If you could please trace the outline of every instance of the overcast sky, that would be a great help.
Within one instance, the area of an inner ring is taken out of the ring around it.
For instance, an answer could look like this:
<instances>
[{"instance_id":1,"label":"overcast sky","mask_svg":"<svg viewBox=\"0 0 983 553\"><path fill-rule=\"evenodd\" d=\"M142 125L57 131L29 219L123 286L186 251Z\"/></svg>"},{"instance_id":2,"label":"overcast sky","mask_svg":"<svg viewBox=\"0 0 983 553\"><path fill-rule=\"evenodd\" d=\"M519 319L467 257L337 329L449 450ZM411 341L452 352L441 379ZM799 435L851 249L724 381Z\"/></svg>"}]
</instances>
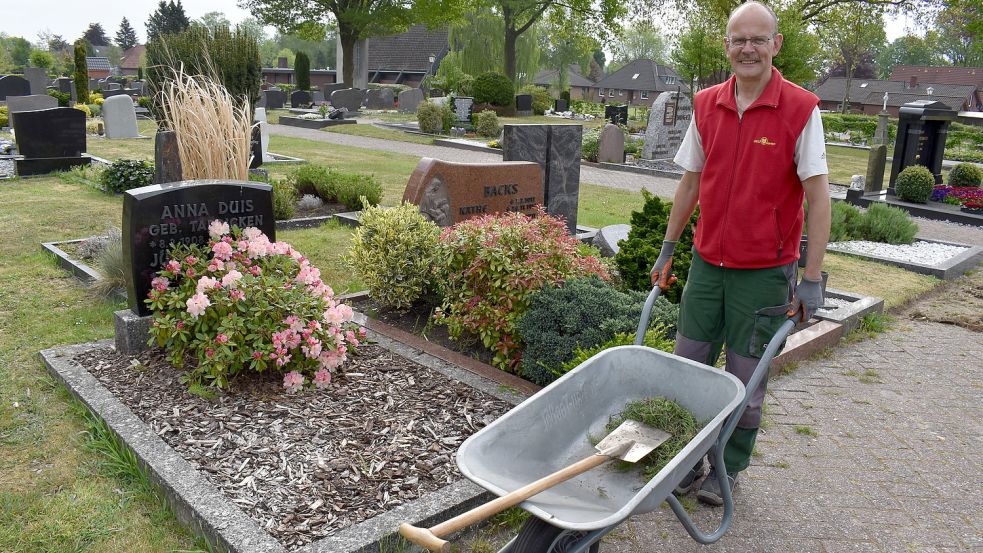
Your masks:
<instances>
[{"instance_id":1,"label":"overcast sky","mask_svg":"<svg viewBox=\"0 0 983 553\"><path fill-rule=\"evenodd\" d=\"M11 36L21 36L32 42L36 42L38 32L48 29L55 34L61 35L67 42L72 42L82 35L90 23L100 22L110 39L114 39L122 18L126 17L136 32L141 43L146 39L146 21L151 13L157 8L158 0L97 0L82 4L61 0L12 0L6 4L0 30ZM232 23L236 23L249 16L248 12L237 7L236 0L184 0L182 4L189 18L196 19L211 11L223 12ZM906 23L903 19L888 21L886 29L888 40L892 40L903 34Z\"/></svg>"}]
</instances>

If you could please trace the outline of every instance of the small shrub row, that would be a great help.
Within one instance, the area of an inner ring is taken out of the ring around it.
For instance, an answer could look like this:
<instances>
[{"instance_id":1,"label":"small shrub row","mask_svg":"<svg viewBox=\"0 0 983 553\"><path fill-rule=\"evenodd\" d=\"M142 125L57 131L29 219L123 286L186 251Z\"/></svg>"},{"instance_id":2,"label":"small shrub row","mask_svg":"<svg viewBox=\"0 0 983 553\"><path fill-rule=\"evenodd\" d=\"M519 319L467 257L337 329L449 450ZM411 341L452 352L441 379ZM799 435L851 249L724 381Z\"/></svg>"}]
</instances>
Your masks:
<instances>
[{"instance_id":1,"label":"small shrub row","mask_svg":"<svg viewBox=\"0 0 983 553\"><path fill-rule=\"evenodd\" d=\"M370 205L378 205L382 198L383 189L381 183L372 175L341 171L313 164L299 166L291 175L292 184L299 197L303 195L314 195L329 203L341 203L351 210L361 209L363 204L362 197Z\"/></svg>"},{"instance_id":2,"label":"small shrub row","mask_svg":"<svg viewBox=\"0 0 983 553\"><path fill-rule=\"evenodd\" d=\"M101 173L101 182L105 190L112 193L121 193L126 190L147 186L153 183L154 175L154 165L143 160L118 159Z\"/></svg>"},{"instance_id":3,"label":"small shrub row","mask_svg":"<svg viewBox=\"0 0 983 553\"><path fill-rule=\"evenodd\" d=\"M449 132L454 120L454 114L449 104L439 105L430 101L424 101L418 108L417 117L420 130L425 133L438 134Z\"/></svg>"},{"instance_id":4,"label":"small shrub row","mask_svg":"<svg viewBox=\"0 0 983 553\"><path fill-rule=\"evenodd\" d=\"M911 244L918 230L917 224L913 222L907 212L902 209L875 202L863 213L856 207L845 202L833 202L832 207L830 242L861 240L894 244Z\"/></svg>"},{"instance_id":5,"label":"small shrub row","mask_svg":"<svg viewBox=\"0 0 983 553\"><path fill-rule=\"evenodd\" d=\"M488 138L497 138L502 131L502 127L499 123L497 115L494 111L489 110L485 110L478 113L473 116L475 132L480 136Z\"/></svg>"}]
</instances>

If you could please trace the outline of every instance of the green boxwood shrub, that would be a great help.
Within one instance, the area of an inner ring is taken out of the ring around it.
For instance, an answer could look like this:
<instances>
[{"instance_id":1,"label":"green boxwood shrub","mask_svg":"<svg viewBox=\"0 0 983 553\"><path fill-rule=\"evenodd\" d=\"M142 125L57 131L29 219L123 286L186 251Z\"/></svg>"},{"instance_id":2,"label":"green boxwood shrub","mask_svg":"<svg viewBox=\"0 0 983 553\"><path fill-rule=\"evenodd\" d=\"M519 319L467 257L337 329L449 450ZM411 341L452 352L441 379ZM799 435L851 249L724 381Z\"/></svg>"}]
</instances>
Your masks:
<instances>
[{"instance_id":1,"label":"green boxwood shrub","mask_svg":"<svg viewBox=\"0 0 983 553\"><path fill-rule=\"evenodd\" d=\"M432 268L439 244L440 229L420 212L418 206L407 203L395 208L366 207L362 212L359 226L353 234L351 247L344 260L368 288L370 297L391 308L401 310L409 308L424 294L432 290L433 274Z\"/></svg>"},{"instance_id":2,"label":"green boxwood shrub","mask_svg":"<svg viewBox=\"0 0 983 553\"><path fill-rule=\"evenodd\" d=\"M329 201L334 201L334 193L329 197L322 196L318 186L329 181L330 177L330 170L323 166L316 164L306 164L298 167L291 173L290 178L299 195L311 194L319 196L322 200Z\"/></svg>"},{"instance_id":3,"label":"green boxwood shrub","mask_svg":"<svg viewBox=\"0 0 983 553\"><path fill-rule=\"evenodd\" d=\"M918 230L918 226L904 210L881 203L873 203L868 207L866 212L860 220L858 227L859 238L870 241L883 242L891 244L908 244L912 243Z\"/></svg>"},{"instance_id":4,"label":"green boxwood shrub","mask_svg":"<svg viewBox=\"0 0 983 553\"><path fill-rule=\"evenodd\" d=\"M917 203L926 203L930 197L935 184L935 180L933 175L928 168L920 165L914 165L906 168L897 175L895 182L895 192L899 199Z\"/></svg>"},{"instance_id":5,"label":"green boxwood shrub","mask_svg":"<svg viewBox=\"0 0 983 553\"><path fill-rule=\"evenodd\" d=\"M344 204L349 210L356 210L363 209L364 205L375 206L380 203L383 191L381 183L372 175L353 173L336 172L331 172L335 178L335 188L338 202Z\"/></svg>"},{"instance_id":6,"label":"green boxwood shrub","mask_svg":"<svg viewBox=\"0 0 983 553\"><path fill-rule=\"evenodd\" d=\"M299 197L305 195L314 195L329 203L342 203L349 209L356 210L361 209L362 205L361 197L365 197L370 205L378 205L382 197L382 186L374 176L336 170L315 164L308 164L299 167L292 173L290 179Z\"/></svg>"},{"instance_id":7,"label":"green boxwood shrub","mask_svg":"<svg viewBox=\"0 0 983 553\"><path fill-rule=\"evenodd\" d=\"M0 127L5 127L9 126L9 114L8 107L5 105L0 106Z\"/></svg>"},{"instance_id":8,"label":"green boxwood shrub","mask_svg":"<svg viewBox=\"0 0 983 553\"><path fill-rule=\"evenodd\" d=\"M642 211L631 213L631 229L627 239L621 243L620 250L615 256L615 263L625 285L630 289L648 292L651 288L651 269L659 254L664 238L672 203L655 196L643 189L642 194L645 200ZM674 251L672 268L678 279L663 295L670 301L678 304L692 260L693 232L698 216L698 208L690 218L690 224L685 227Z\"/></svg>"},{"instance_id":9,"label":"green boxwood shrub","mask_svg":"<svg viewBox=\"0 0 983 553\"><path fill-rule=\"evenodd\" d=\"M559 369L576 354L577 349L589 349L610 340L620 333L629 333L637 328L646 293L633 291L623 292L597 277L571 279L558 285L549 285L531 295L529 309L516 325L518 335L526 345L519 370L522 376L540 385L550 384L560 373ZM650 326L659 325L666 335L674 333L678 312L677 307L660 297L653 309Z\"/></svg>"},{"instance_id":10,"label":"green boxwood shrub","mask_svg":"<svg viewBox=\"0 0 983 553\"><path fill-rule=\"evenodd\" d=\"M554 372L556 378L572 370L591 357L602 351L613 347L634 344L635 332L629 333L618 333L613 338L602 344L589 348L577 348L574 352L574 356ZM667 330L662 325L658 325L648 329L643 339L643 345L669 353L674 352L675 340L669 337Z\"/></svg>"},{"instance_id":11,"label":"green boxwood shrub","mask_svg":"<svg viewBox=\"0 0 983 553\"><path fill-rule=\"evenodd\" d=\"M449 104L441 105L428 101L425 101L419 105L417 114L419 127L422 132L434 134L447 133L452 125L454 115Z\"/></svg>"},{"instance_id":12,"label":"green boxwood shrub","mask_svg":"<svg viewBox=\"0 0 983 553\"><path fill-rule=\"evenodd\" d=\"M983 170L974 164L968 163L959 163L950 170L948 177L949 185L955 187L979 187L983 181Z\"/></svg>"},{"instance_id":13,"label":"green boxwood shrub","mask_svg":"<svg viewBox=\"0 0 983 553\"><path fill-rule=\"evenodd\" d=\"M863 216L858 208L846 202L838 201L832 203L831 210L831 224L829 242L836 242L852 240L859 235L859 227L862 216Z\"/></svg>"},{"instance_id":14,"label":"green boxwood shrub","mask_svg":"<svg viewBox=\"0 0 983 553\"><path fill-rule=\"evenodd\" d=\"M475 79L473 87L474 99L475 103L488 103L496 106L505 107L512 106L514 102L515 90L513 83L508 77L500 73L494 72L487 72L479 75Z\"/></svg>"},{"instance_id":15,"label":"green boxwood shrub","mask_svg":"<svg viewBox=\"0 0 983 553\"><path fill-rule=\"evenodd\" d=\"M528 94L532 96L532 105L534 114L539 115L543 115L546 110L553 107L553 99L548 90L542 87L531 84L523 86L515 94Z\"/></svg>"},{"instance_id":16,"label":"green boxwood shrub","mask_svg":"<svg viewBox=\"0 0 983 553\"><path fill-rule=\"evenodd\" d=\"M483 110L473 116L475 130L479 136L491 138L498 137L501 132L502 128L499 123L497 115L494 111L488 110Z\"/></svg>"},{"instance_id":17,"label":"green boxwood shrub","mask_svg":"<svg viewBox=\"0 0 983 553\"><path fill-rule=\"evenodd\" d=\"M56 90L48 90L48 95L56 98L59 107L69 107L71 100L71 93L63 93Z\"/></svg>"},{"instance_id":18,"label":"green boxwood shrub","mask_svg":"<svg viewBox=\"0 0 983 553\"><path fill-rule=\"evenodd\" d=\"M101 182L106 192L119 193L131 189L149 185L153 183L154 175L154 165L144 160L119 159L112 163L101 175Z\"/></svg>"},{"instance_id":19,"label":"green boxwood shrub","mask_svg":"<svg viewBox=\"0 0 983 553\"><path fill-rule=\"evenodd\" d=\"M293 184L288 180L276 180L272 182L273 206L274 216L276 220L287 220L293 218L296 210L296 203L299 196L297 191Z\"/></svg>"}]
</instances>

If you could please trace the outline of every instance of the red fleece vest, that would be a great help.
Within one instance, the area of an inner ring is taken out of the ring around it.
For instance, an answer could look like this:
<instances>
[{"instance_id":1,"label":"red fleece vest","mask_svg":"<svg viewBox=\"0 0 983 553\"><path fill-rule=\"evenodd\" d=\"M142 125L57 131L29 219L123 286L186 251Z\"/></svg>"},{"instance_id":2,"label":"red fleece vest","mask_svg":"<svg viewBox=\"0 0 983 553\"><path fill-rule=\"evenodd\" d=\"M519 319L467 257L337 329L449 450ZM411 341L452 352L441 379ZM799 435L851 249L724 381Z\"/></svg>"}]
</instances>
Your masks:
<instances>
[{"instance_id":1,"label":"red fleece vest","mask_svg":"<svg viewBox=\"0 0 983 553\"><path fill-rule=\"evenodd\" d=\"M759 98L739 118L734 94L735 78L697 93L694 100L694 112L706 159L700 182L699 202L700 214L695 237L695 248L704 260L715 265L730 268L763 268L784 265L797 259L803 220L803 191L794 160L795 143L819 100L815 95L787 81L773 67L771 79Z\"/></svg>"}]
</instances>

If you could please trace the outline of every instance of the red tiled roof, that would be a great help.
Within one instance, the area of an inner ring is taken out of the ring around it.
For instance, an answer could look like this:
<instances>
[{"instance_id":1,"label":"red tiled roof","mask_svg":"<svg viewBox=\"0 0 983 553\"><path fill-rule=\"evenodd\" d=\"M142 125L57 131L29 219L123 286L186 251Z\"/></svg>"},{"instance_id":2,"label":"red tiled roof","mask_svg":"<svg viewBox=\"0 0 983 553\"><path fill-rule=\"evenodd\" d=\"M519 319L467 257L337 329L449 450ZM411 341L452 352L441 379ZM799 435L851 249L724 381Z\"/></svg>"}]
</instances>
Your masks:
<instances>
[{"instance_id":1,"label":"red tiled roof","mask_svg":"<svg viewBox=\"0 0 983 553\"><path fill-rule=\"evenodd\" d=\"M145 54L146 45L137 45L125 51L119 65L121 69L135 69L141 67L141 57Z\"/></svg>"},{"instance_id":2,"label":"red tiled roof","mask_svg":"<svg viewBox=\"0 0 983 553\"><path fill-rule=\"evenodd\" d=\"M914 75L919 83L924 82L957 85L972 85L978 89L983 89L983 67L946 67L900 65L893 68L890 80L895 81L908 81Z\"/></svg>"}]
</instances>

